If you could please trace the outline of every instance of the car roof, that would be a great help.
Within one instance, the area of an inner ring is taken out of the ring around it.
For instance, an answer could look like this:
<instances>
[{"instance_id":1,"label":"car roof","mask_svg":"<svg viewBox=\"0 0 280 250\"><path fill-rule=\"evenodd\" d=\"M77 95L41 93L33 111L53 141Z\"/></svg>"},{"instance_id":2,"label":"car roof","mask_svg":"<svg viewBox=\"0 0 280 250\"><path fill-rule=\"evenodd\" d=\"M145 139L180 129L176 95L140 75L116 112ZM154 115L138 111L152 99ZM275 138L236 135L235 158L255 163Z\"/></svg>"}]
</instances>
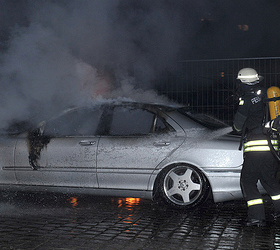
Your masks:
<instances>
[{"instance_id":1,"label":"car roof","mask_svg":"<svg viewBox=\"0 0 280 250\"><path fill-rule=\"evenodd\" d=\"M114 100L114 101L95 103L94 103L88 106L90 107L99 106L127 106L152 108L157 108L162 110L169 111L175 110L181 108L186 108L186 107L179 104L173 103L161 104L163 103L145 102L128 101L124 101Z\"/></svg>"}]
</instances>

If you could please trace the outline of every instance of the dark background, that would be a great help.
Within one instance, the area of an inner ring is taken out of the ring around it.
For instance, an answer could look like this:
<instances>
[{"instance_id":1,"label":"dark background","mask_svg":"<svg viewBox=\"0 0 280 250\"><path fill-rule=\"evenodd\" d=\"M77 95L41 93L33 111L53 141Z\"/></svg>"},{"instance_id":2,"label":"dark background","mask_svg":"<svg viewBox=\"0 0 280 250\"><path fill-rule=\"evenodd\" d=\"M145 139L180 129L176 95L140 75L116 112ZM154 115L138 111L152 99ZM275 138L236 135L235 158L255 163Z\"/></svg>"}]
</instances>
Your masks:
<instances>
[{"instance_id":1,"label":"dark background","mask_svg":"<svg viewBox=\"0 0 280 250\"><path fill-rule=\"evenodd\" d=\"M279 40L280 16L279 17L280 3L276 0L248 0L244 1L240 0L233 1L227 0L200 0L195 2L178 0L174 1L166 0L147 1L143 0L122 0L115 3L114 7L116 12L111 14L111 18L115 18L120 22L127 22L127 28L132 34L135 43L140 48L144 49L145 45L145 37L140 37L132 28L138 29L143 23L145 19L148 20L149 14L156 10L163 11L167 20L173 20L177 27L167 26L165 36L169 36L169 30L176 29L180 35L180 50L178 57L182 59L218 58L279 56L280 52ZM11 37L11 33L14 27L18 26L23 27L28 27L33 20L30 17L33 10L39 6L48 3L63 6L68 6L68 2L74 2L76 1L55 0L57 1L45 0L34 1L22 0L0 0L0 26L1 50L9 48L8 41ZM154 27L163 28L160 19L158 24L152 21ZM104 1L104 6L108 1ZM166 39L162 37L163 42Z\"/></svg>"}]
</instances>

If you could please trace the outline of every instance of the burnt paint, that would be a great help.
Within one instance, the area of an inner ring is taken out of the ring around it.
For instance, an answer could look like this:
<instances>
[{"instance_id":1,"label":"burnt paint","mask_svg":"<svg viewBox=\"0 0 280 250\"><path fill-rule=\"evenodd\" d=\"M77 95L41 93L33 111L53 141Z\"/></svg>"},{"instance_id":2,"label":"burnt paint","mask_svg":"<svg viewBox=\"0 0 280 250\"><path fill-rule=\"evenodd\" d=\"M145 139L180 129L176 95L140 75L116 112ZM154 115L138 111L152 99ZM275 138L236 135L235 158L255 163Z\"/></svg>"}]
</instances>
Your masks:
<instances>
[{"instance_id":1,"label":"burnt paint","mask_svg":"<svg viewBox=\"0 0 280 250\"><path fill-rule=\"evenodd\" d=\"M40 131L40 129L38 128L34 130L30 130L28 133L28 137L29 153L29 163L33 169L34 170L36 170L41 167L39 166L38 161L40 159L40 155L43 148L47 146L47 145L50 141L50 136L43 135Z\"/></svg>"}]
</instances>

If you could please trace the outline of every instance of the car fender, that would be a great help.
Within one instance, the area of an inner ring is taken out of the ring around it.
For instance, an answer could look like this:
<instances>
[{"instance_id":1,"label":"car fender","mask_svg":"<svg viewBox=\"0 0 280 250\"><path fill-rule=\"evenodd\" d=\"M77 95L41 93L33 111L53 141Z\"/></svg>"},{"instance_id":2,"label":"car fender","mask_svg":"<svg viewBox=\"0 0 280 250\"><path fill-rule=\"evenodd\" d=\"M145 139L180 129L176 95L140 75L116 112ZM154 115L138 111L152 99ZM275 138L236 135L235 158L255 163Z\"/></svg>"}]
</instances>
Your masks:
<instances>
[{"instance_id":1,"label":"car fender","mask_svg":"<svg viewBox=\"0 0 280 250\"><path fill-rule=\"evenodd\" d=\"M180 147L167 158L159 164L152 174L148 186L148 190L153 190L155 183L157 177L160 172L165 168L172 165L185 164L189 164L199 169L206 177L210 183L211 189L218 190L220 189L220 186L215 183L217 175L219 178L226 172L228 176L232 174L234 177L233 189L239 189L239 184L236 188L236 182L235 177L239 178L240 173L243 161L243 152L238 150L238 143L235 139L234 141L223 139L213 140L200 142L197 140L192 140L191 141L189 137Z\"/></svg>"}]
</instances>

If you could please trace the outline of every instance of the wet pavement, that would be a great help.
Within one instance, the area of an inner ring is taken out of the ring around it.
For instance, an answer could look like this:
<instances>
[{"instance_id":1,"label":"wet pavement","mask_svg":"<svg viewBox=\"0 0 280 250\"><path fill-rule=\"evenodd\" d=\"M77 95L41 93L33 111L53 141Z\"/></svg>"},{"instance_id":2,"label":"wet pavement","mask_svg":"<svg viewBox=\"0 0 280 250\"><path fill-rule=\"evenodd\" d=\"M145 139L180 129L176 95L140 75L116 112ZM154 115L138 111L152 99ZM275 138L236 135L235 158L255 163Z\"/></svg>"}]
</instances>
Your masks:
<instances>
[{"instance_id":1,"label":"wet pavement","mask_svg":"<svg viewBox=\"0 0 280 250\"><path fill-rule=\"evenodd\" d=\"M144 250L201 249L205 250L216 249L280 249L280 224L273 223L269 216L272 211L271 202L266 197L265 202L269 225L263 228L249 228L244 226L243 222L246 217L246 209L243 200L216 204L209 202L198 208L188 211L172 210L147 200L130 198L120 198L85 196L73 196L57 194L11 193L2 192L0 206L1 219L0 228L0 250L22 249L39 250L43 249L70 250Z\"/></svg>"}]
</instances>

